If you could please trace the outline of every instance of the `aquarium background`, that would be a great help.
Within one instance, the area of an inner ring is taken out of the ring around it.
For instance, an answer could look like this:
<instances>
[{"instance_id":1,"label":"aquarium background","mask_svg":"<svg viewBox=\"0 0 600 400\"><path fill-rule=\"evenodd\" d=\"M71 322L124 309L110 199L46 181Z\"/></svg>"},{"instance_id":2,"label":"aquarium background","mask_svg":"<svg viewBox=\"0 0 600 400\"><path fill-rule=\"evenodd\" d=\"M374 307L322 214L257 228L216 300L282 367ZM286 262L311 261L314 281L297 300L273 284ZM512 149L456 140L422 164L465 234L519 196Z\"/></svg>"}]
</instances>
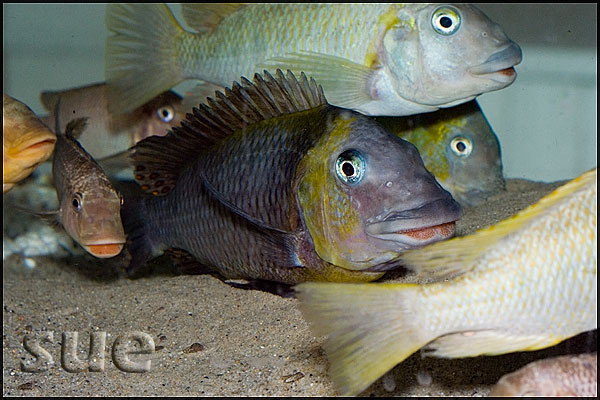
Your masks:
<instances>
[{"instance_id":1,"label":"aquarium background","mask_svg":"<svg viewBox=\"0 0 600 400\"><path fill-rule=\"evenodd\" d=\"M486 4L476 5L504 29L508 36L520 45L523 51L523 61L517 67L518 79L508 88L478 96L478 100L501 143L505 177L547 181L569 179L597 165L597 4ZM105 40L108 34L104 24L105 4L3 4L3 92L27 104L37 113L45 113L39 101L39 93L44 90L58 90L104 81ZM194 84L190 81L174 88L181 93ZM181 23L179 4L169 4Z\"/></svg>"}]
</instances>

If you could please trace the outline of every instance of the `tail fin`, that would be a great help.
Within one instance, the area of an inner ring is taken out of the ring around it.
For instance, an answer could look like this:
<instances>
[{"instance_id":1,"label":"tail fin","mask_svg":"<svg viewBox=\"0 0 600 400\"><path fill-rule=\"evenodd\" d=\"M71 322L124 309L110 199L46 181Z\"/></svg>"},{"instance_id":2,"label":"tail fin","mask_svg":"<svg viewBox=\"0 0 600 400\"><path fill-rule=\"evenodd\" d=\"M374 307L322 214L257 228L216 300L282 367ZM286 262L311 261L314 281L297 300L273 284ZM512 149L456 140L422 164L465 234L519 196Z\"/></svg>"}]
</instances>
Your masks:
<instances>
[{"instance_id":1,"label":"tail fin","mask_svg":"<svg viewBox=\"0 0 600 400\"><path fill-rule=\"evenodd\" d=\"M161 93L170 89L185 79L177 55L180 48L182 35L187 34L181 27L165 4L137 4L108 4L106 14L106 25L111 35L107 38L106 61L106 73L109 112L116 114L129 112L142 105Z\"/></svg>"},{"instance_id":2,"label":"tail fin","mask_svg":"<svg viewBox=\"0 0 600 400\"><path fill-rule=\"evenodd\" d=\"M349 284L327 283L304 283L294 287L300 302L300 307L304 316L311 324L316 335L328 335L324 347L331 364L330 373L341 395L357 395L389 370L423 346L431 339L420 322L420 310L414 309L418 297L418 286L409 284Z\"/></svg>"},{"instance_id":3,"label":"tail fin","mask_svg":"<svg viewBox=\"0 0 600 400\"><path fill-rule=\"evenodd\" d=\"M148 229L145 220L149 218L145 202L145 196L134 196L130 197L125 197L121 209L121 218L123 223L123 227L127 237L126 245L131 257L130 263L126 270L128 275L134 275L136 271L145 266L147 262L161 254L161 251L156 249L151 239L147 233Z\"/></svg>"}]
</instances>

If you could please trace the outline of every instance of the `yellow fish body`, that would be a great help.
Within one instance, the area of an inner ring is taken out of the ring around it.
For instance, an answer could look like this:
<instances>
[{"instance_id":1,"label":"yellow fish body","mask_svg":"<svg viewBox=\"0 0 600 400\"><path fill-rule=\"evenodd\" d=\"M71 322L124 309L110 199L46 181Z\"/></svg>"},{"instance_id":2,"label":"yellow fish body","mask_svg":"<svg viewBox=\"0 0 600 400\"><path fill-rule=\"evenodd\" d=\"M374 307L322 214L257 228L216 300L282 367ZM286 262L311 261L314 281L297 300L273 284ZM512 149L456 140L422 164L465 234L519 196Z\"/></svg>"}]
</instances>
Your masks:
<instances>
[{"instance_id":1,"label":"yellow fish body","mask_svg":"<svg viewBox=\"0 0 600 400\"><path fill-rule=\"evenodd\" d=\"M511 84L517 76L512 67L521 61L521 50L501 29L478 9L464 4L452 6L435 4L317 4L299 3L236 5L228 4L183 4L182 13L187 23L197 32L188 32L182 28L165 4L111 4L107 6L106 24L111 36L107 39L106 78L115 99L109 103L115 112L126 112L187 79L197 79L226 87L241 76L249 77L265 68L274 74L275 69L291 70L297 75L303 72L321 84L330 104L372 115L404 115L432 111L471 100L479 94L503 88Z\"/></svg>"},{"instance_id":2,"label":"yellow fish body","mask_svg":"<svg viewBox=\"0 0 600 400\"><path fill-rule=\"evenodd\" d=\"M452 358L492 355L546 348L579 333L597 328L597 168L571 181L513 217L469 236L453 239L407 252L400 257L425 278L434 278L434 282L427 284L303 284L296 286L304 315L313 325L317 334L329 336L324 346L331 361L331 374L341 394L358 394L390 369L424 346L434 356Z\"/></svg>"},{"instance_id":3,"label":"yellow fish body","mask_svg":"<svg viewBox=\"0 0 600 400\"><path fill-rule=\"evenodd\" d=\"M39 120L28 106L3 93L3 193L7 192L18 182L28 177L38 165L48 159L53 152L56 140L55 134Z\"/></svg>"}]
</instances>

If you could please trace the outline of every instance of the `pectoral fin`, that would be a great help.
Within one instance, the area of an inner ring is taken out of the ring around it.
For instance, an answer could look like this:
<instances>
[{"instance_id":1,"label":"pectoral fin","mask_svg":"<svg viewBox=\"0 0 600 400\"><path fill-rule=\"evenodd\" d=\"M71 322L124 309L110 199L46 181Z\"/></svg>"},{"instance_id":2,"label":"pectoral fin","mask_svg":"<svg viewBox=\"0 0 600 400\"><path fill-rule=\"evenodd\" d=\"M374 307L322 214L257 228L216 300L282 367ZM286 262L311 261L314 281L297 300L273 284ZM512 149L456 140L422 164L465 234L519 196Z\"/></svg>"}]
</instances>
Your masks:
<instances>
[{"instance_id":1,"label":"pectoral fin","mask_svg":"<svg viewBox=\"0 0 600 400\"><path fill-rule=\"evenodd\" d=\"M374 69L351 61L345 58L309 51L298 51L300 52L287 54L286 56L267 59L264 64L259 65L260 68L289 70L298 75L302 72L311 77L322 86L329 102L341 107L355 109L373 100L370 94L369 85Z\"/></svg>"}]
</instances>

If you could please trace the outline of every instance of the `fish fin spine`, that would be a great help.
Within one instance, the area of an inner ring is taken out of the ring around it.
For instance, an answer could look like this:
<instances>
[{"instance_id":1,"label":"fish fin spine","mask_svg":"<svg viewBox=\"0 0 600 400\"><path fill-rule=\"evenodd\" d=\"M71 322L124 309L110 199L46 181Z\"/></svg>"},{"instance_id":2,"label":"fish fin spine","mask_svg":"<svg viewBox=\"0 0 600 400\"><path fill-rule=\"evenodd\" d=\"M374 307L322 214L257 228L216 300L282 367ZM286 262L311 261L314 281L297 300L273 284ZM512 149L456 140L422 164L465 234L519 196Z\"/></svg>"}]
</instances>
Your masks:
<instances>
[{"instance_id":1,"label":"fish fin spine","mask_svg":"<svg viewBox=\"0 0 600 400\"><path fill-rule=\"evenodd\" d=\"M300 302L300 308L305 318L310 322L315 334L329 336L323 346L331 364L330 372L340 395L356 395L365 389L373 382L435 337L435 335L425 332L424 326L417 317L420 311L415 312L415 304L419 296L418 285L404 284L351 284L329 283L304 283L294 287Z\"/></svg>"},{"instance_id":2,"label":"fish fin spine","mask_svg":"<svg viewBox=\"0 0 600 400\"><path fill-rule=\"evenodd\" d=\"M327 104L322 89L311 77L310 81L303 72L298 80L289 70L286 75L279 69L274 77L265 70L263 75L255 74L252 82L242 76L241 83L234 82L231 89L225 88L225 94L216 91L215 99L207 98L207 104L201 104L186 115L186 120L163 136L152 136L141 141L131 149L130 154L135 166L134 177L142 186L143 190L156 195L164 195L172 189L182 168L197 158L200 152L206 150L216 143L251 124L278 116L307 110Z\"/></svg>"}]
</instances>

